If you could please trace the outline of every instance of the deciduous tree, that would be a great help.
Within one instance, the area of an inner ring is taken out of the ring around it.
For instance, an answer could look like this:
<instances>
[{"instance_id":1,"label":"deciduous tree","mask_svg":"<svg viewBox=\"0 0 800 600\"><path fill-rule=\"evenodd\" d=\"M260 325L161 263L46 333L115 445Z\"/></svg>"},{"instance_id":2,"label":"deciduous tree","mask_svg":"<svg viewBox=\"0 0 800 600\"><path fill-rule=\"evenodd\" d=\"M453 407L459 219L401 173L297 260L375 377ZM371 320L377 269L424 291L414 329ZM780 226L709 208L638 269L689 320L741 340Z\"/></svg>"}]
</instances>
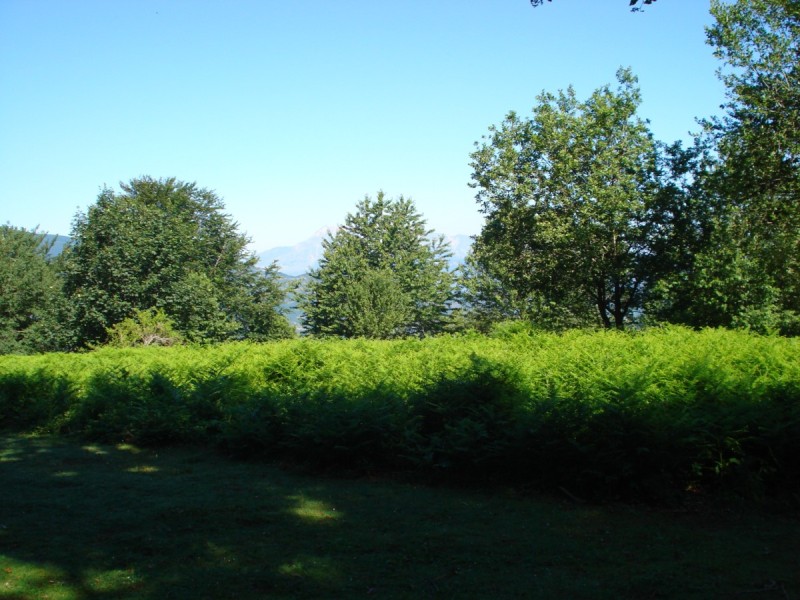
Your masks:
<instances>
[{"instance_id":1,"label":"deciduous tree","mask_svg":"<svg viewBox=\"0 0 800 600\"><path fill-rule=\"evenodd\" d=\"M512 292L518 306L528 306L537 320L551 321L555 314L564 324L599 322L606 327L623 328L641 306L643 294L657 270L654 241L658 203L661 192L657 147L644 121L635 115L641 99L635 77L627 70L618 71L619 88L601 87L584 102L578 100L573 89L540 95L532 117L525 119L511 112L499 127L492 127L472 155L473 185L477 190L477 200L486 222L474 245L472 264L507 294Z\"/></svg>"},{"instance_id":2,"label":"deciduous tree","mask_svg":"<svg viewBox=\"0 0 800 600\"><path fill-rule=\"evenodd\" d=\"M83 344L102 343L106 338L108 329L141 310L162 309L182 334L192 341L211 341L288 335L292 330L278 309L284 294L278 282L276 269L258 270L255 255L247 251L248 237L238 232L236 223L225 213L222 201L214 192L172 178L161 180L143 177L122 185L120 194L108 188L102 190L95 204L84 214L78 214L73 225L74 244L63 255L67 292L75 308L75 321Z\"/></svg>"},{"instance_id":3,"label":"deciduous tree","mask_svg":"<svg viewBox=\"0 0 800 600\"><path fill-rule=\"evenodd\" d=\"M734 2L712 2L711 10L716 22L707 30L708 40L722 64L719 74L728 91L724 117L707 120L702 142L713 150L694 173L693 195L704 205L705 243L699 247L685 269L679 269L663 283L664 299L662 315L667 319L699 326L740 326L758 330L800 334L800 79L798 64L800 53L800 5L794 0L738 0Z\"/></svg>"},{"instance_id":4,"label":"deciduous tree","mask_svg":"<svg viewBox=\"0 0 800 600\"><path fill-rule=\"evenodd\" d=\"M757 272L769 275L764 285L775 290L773 312L782 314L780 328L800 332L800 5L794 0L738 0L732 3L713 1L711 9L716 21L708 31L708 40L723 63L720 75L728 91L727 116L711 124L717 138L721 164L715 184L717 192L724 197L730 210L727 220L736 229L739 251L747 260L758 263Z\"/></svg>"}]
</instances>

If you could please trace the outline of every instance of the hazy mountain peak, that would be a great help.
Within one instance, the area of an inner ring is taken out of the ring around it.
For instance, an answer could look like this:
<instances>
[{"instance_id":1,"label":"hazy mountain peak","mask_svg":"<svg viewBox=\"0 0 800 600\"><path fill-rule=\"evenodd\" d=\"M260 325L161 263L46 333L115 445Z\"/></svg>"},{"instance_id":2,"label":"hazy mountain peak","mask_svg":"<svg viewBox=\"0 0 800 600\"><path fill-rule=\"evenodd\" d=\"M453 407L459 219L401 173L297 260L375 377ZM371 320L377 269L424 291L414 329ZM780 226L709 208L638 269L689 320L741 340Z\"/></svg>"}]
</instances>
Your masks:
<instances>
[{"instance_id":1,"label":"hazy mountain peak","mask_svg":"<svg viewBox=\"0 0 800 600\"><path fill-rule=\"evenodd\" d=\"M323 253L322 242L327 236L329 232L334 233L338 230L338 226L326 226L315 231L312 236L292 246L282 246L269 249L258 254L259 263L266 266L277 260L280 272L290 276L298 276L306 273L312 268L316 267ZM449 243L453 255L450 261L450 267L454 268L462 263L472 244L472 237L465 235L446 235L445 239Z\"/></svg>"},{"instance_id":2,"label":"hazy mountain peak","mask_svg":"<svg viewBox=\"0 0 800 600\"><path fill-rule=\"evenodd\" d=\"M318 229L315 231L310 239L317 238L322 238L322 239L326 238L329 233L334 234L337 232L340 227L339 225L329 225Z\"/></svg>"}]
</instances>

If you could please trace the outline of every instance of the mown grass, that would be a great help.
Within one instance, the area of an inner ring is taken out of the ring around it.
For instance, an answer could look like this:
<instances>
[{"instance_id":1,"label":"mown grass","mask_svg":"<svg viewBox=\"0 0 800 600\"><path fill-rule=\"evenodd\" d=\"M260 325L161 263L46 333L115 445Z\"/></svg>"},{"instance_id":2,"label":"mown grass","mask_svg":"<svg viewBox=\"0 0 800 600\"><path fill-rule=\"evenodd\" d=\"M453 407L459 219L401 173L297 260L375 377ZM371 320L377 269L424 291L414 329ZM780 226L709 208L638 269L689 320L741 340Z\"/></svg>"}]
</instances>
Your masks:
<instances>
[{"instance_id":1,"label":"mown grass","mask_svg":"<svg viewBox=\"0 0 800 600\"><path fill-rule=\"evenodd\" d=\"M60 600L250 598L662 598L701 599L724 598L791 599L800 595L800 522L795 518L738 508L662 510L620 505L593 506L562 498L517 495L513 492L436 488L378 480L311 477L259 463L232 461L204 448L142 449L129 444L99 445L61 438L5 434L0 439L0 598Z\"/></svg>"}]
</instances>

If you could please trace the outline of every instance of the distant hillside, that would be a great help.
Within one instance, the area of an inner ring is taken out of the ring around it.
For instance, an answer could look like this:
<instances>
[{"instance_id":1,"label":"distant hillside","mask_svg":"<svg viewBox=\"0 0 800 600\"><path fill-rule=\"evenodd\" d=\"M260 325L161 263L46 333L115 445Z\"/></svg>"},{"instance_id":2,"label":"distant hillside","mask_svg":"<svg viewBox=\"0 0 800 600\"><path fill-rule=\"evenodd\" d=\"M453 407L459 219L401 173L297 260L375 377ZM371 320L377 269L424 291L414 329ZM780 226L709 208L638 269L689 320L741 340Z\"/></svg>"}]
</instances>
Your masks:
<instances>
[{"instance_id":1,"label":"distant hillside","mask_svg":"<svg viewBox=\"0 0 800 600\"><path fill-rule=\"evenodd\" d=\"M303 312L298 308L293 294L289 293L280 308L297 331L300 331L300 320ZM301 287L305 282L307 278L305 275L294 276L280 272L280 282L284 285L287 290L294 291Z\"/></svg>"},{"instance_id":2,"label":"distant hillside","mask_svg":"<svg viewBox=\"0 0 800 600\"><path fill-rule=\"evenodd\" d=\"M336 227L327 227L317 231L309 238L292 246L284 246L272 248L258 254L259 263L266 266L277 260L280 273L294 277L304 274L317 264L322 255L322 242L329 233L335 231Z\"/></svg>"},{"instance_id":3,"label":"distant hillside","mask_svg":"<svg viewBox=\"0 0 800 600\"><path fill-rule=\"evenodd\" d=\"M66 245L72 241L71 237L52 234L47 234L44 239L44 243L52 243L52 246L47 254L52 257L58 256L63 250Z\"/></svg>"},{"instance_id":4,"label":"distant hillside","mask_svg":"<svg viewBox=\"0 0 800 600\"><path fill-rule=\"evenodd\" d=\"M297 276L307 273L309 269L315 267L323 254L322 243L329 231L336 231L332 228L325 228L319 230L311 237L293 246L283 246L270 249L258 254L259 263L265 266L277 260L280 273L291 276ZM472 237L465 235L445 236L450 245L453 255L449 262L449 267L453 269L462 264L472 244Z\"/></svg>"},{"instance_id":5,"label":"distant hillside","mask_svg":"<svg viewBox=\"0 0 800 600\"><path fill-rule=\"evenodd\" d=\"M466 257L471 249L473 242L473 237L468 235L459 234L452 236L446 236L446 240L449 242L451 250L453 254L449 262L450 268L453 269L463 264Z\"/></svg>"}]
</instances>

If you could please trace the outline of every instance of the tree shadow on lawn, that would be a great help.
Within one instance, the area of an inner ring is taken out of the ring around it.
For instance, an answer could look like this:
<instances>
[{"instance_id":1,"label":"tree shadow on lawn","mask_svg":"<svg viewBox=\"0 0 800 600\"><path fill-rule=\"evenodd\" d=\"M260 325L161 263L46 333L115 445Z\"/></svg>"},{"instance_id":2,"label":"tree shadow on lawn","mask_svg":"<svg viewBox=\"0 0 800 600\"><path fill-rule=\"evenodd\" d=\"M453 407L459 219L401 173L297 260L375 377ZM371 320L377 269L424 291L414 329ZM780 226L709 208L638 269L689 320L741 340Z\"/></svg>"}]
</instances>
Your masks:
<instances>
[{"instance_id":1,"label":"tree shadow on lawn","mask_svg":"<svg viewBox=\"0 0 800 600\"><path fill-rule=\"evenodd\" d=\"M314 478L286 472L268 465L229 461L204 449L173 448L147 451L128 445L97 445L54 438L0 435L0 598L8 599L315 598L371 597L546 598L726 598L757 591L757 598L788 598L800 590L797 547L800 531L797 520L753 514L691 515L618 507L579 506L549 499L520 498L510 493L484 493L420 487L395 483Z\"/></svg>"}]
</instances>

